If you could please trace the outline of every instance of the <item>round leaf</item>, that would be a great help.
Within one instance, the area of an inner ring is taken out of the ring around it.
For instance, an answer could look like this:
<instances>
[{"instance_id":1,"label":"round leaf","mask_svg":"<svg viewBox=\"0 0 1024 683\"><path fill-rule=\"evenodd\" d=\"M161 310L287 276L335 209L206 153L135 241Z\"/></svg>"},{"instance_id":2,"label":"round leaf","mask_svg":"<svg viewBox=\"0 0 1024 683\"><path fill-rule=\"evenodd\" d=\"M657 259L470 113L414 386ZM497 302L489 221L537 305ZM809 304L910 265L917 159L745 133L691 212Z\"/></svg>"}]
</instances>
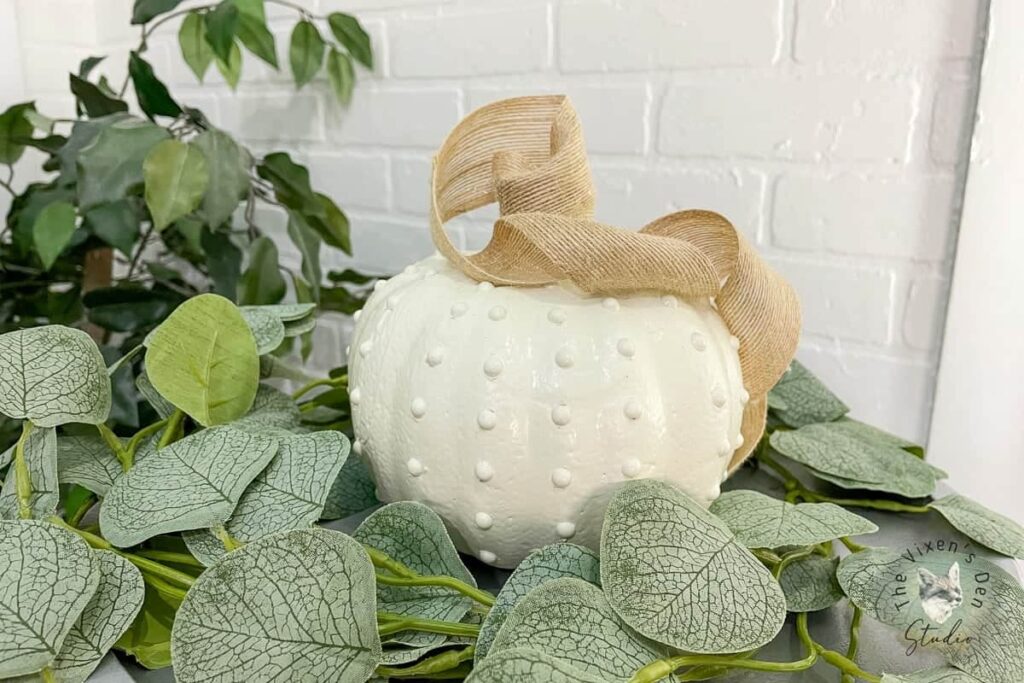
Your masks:
<instances>
[{"instance_id":1,"label":"round leaf","mask_svg":"<svg viewBox=\"0 0 1024 683\"><path fill-rule=\"evenodd\" d=\"M344 683L367 680L380 660L381 650L376 621L373 568L360 544L342 534L318 528L286 532L265 538L231 552L197 579L177 613L171 638L175 678L183 683L216 679L245 680L303 680Z\"/></svg>"},{"instance_id":2,"label":"round leaf","mask_svg":"<svg viewBox=\"0 0 1024 683\"><path fill-rule=\"evenodd\" d=\"M795 359L769 394L769 405L780 419L790 426L799 427L814 423L830 422L839 418L846 414L849 408L809 371Z\"/></svg>"},{"instance_id":3,"label":"round leaf","mask_svg":"<svg viewBox=\"0 0 1024 683\"><path fill-rule=\"evenodd\" d=\"M467 683L521 683L527 681L543 681L547 683L605 683L606 679L582 671L570 663L536 650L527 648L513 648L495 653L475 667L471 676L466 679Z\"/></svg>"},{"instance_id":4,"label":"round leaf","mask_svg":"<svg viewBox=\"0 0 1024 683\"><path fill-rule=\"evenodd\" d=\"M330 520L338 519L359 513L381 503L376 496L376 486L364 461L356 455L350 455L330 488L321 519Z\"/></svg>"},{"instance_id":5,"label":"round leaf","mask_svg":"<svg viewBox=\"0 0 1024 683\"><path fill-rule=\"evenodd\" d=\"M676 648L695 653L733 653L756 648L772 640L782 627L787 608L781 588L765 567L735 538L725 524L684 494L666 483L651 479L627 483L613 498L607 510L601 540L601 582L613 607L623 620L643 635Z\"/></svg>"},{"instance_id":6,"label":"round leaf","mask_svg":"<svg viewBox=\"0 0 1024 683\"><path fill-rule=\"evenodd\" d=\"M987 508L967 497L960 495L949 495L934 501L930 506L944 516L949 523L969 537L991 549L1008 556L1024 559L1024 529L1014 521Z\"/></svg>"},{"instance_id":7,"label":"round leaf","mask_svg":"<svg viewBox=\"0 0 1024 683\"><path fill-rule=\"evenodd\" d=\"M188 300L180 306L147 338L145 364L149 379L162 396L201 424L208 426L224 423L244 415L252 405L258 387L259 375L259 359L253 335L237 307L220 295L204 294Z\"/></svg>"},{"instance_id":8,"label":"round leaf","mask_svg":"<svg viewBox=\"0 0 1024 683\"><path fill-rule=\"evenodd\" d=\"M176 140L167 140L154 146L145 159L143 167L145 184L145 199L157 230L162 230L173 222L196 209L203 198L209 182L209 171L205 155L196 146Z\"/></svg>"},{"instance_id":9,"label":"round leaf","mask_svg":"<svg viewBox=\"0 0 1024 683\"><path fill-rule=\"evenodd\" d=\"M259 306L243 306L240 310L243 317L250 328L255 339L258 354L263 355L274 351L283 341L285 337L285 327L281 319Z\"/></svg>"},{"instance_id":10,"label":"round leaf","mask_svg":"<svg viewBox=\"0 0 1024 683\"><path fill-rule=\"evenodd\" d=\"M835 577L836 569L839 562L838 558L826 558L816 554L793 561L785 566L779 578L780 584L786 597L787 610L791 612L806 612L823 610L833 605L844 597Z\"/></svg>"},{"instance_id":11,"label":"round leaf","mask_svg":"<svg viewBox=\"0 0 1024 683\"><path fill-rule=\"evenodd\" d=\"M111 403L110 383L103 358L96 344L84 331L56 325L20 330L0 335L0 412L16 419L29 419L39 427L53 427L72 422L99 424L107 419Z\"/></svg>"},{"instance_id":12,"label":"round leaf","mask_svg":"<svg viewBox=\"0 0 1024 683\"><path fill-rule=\"evenodd\" d=\"M883 674L881 683L983 683L978 679L953 667L943 667L941 668L900 675L888 674Z\"/></svg>"},{"instance_id":13,"label":"round leaf","mask_svg":"<svg viewBox=\"0 0 1024 683\"><path fill-rule=\"evenodd\" d=\"M94 432L81 435L62 435L57 441L57 452L58 478L61 483L80 485L100 496L105 496L116 479L123 471L121 464L108 446L98 434Z\"/></svg>"}]
</instances>

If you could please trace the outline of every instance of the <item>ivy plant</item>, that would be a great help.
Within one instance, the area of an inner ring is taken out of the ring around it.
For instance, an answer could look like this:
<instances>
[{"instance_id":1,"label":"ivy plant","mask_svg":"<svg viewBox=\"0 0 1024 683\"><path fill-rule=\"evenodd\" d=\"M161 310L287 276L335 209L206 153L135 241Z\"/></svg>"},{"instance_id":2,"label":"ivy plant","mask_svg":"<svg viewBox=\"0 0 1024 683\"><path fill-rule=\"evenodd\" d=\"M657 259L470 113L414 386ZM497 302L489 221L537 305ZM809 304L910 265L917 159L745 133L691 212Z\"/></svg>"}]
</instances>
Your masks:
<instances>
[{"instance_id":1,"label":"ivy plant","mask_svg":"<svg viewBox=\"0 0 1024 683\"><path fill-rule=\"evenodd\" d=\"M282 150L256 155L231 134L214 126L201 110L171 93L148 60L149 46L157 32L180 19L178 41L183 59L200 81L215 67L233 89L240 82L245 52L274 69L289 69L299 89L322 73L342 106L350 102L358 68L373 69L374 59L369 36L356 18L341 11L322 16L287 0L230 0L184 7L181 0L135 0L130 21L140 29L140 39L128 55L125 80L115 85L103 73L104 57L89 57L67 82L76 104L74 118L55 118L38 111L34 102L15 103L0 114L0 163L7 168L0 178L0 191L11 195L10 209L0 233L0 332L36 325L57 324L80 327L99 341L109 360L132 348L182 302L200 293L214 292L238 304L256 306L280 303L288 294L297 301L351 314L361 305L363 286L372 279L355 272L321 273L320 252L323 247L351 254L350 225L345 214L329 196L311 186L308 169ZM266 235L260 205L271 205L287 215L288 235L302 257L301 268L289 268L280 262L278 248ZM280 50L265 18L268 2L293 10L297 19L287 48ZM17 190L14 167L29 147L43 153L42 178ZM118 424L139 428L136 402L122 392L113 417ZM0 428L0 447L12 441L14 425L6 421ZM297 348L308 355L312 339L306 334ZM279 350L292 349L290 338Z\"/></svg>"},{"instance_id":2,"label":"ivy plant","mask_svg":"<svg viewBox=\"0 0 1024 683\"><path fill-rule=\"evenodd\" d=\"M312 304L240 306L217 294L205 293L189 299L108 368L91 336L56 324L0 334L0 411L20 425L20 438L0 459L6 471L0 503L0 676L46 681L84 681L110 649L149 668L172 667L176 681L285 679L347 682L452 679L476 683L697 681L741 671L786 675L824 663L843 681L1008 683L1024 680L1024 588L985 556L1024 556L1024 528L961 495L934 496L942 472L925 462L922 449L849 418L821 382L798 365L773 398L771 424L750 462L782 496L734 487L706 509L667 482L632 480L616 489L607 507L598 549L563 542L541 547L520 564L496 595L480 588L435 511L413 500L378 506L367 466L350 450L346 371L310 379L272 354L282 338L308 333L315 314ZM951 638L928 643L949 665L912 674L872 671L858 650L860 624L866 617L903 630L914 615L912 599L891 600L906 593L907 577L936 577L953 571L947 557L863 544L880 526L857 512L933 515L973 540L963 592L985 597L985 608L962 612L971 647ZM110 427L118 370L133 367L154 419L133 431ZM840 652L820 642L807 615L828 608L851 610L849 646ZM791 623L803 652L791 660L770 659L759 653ZM375 508L350 535L325 528L317 522ZM283 377L301 382L290 395L275 387Z\"/></svg>"}]
</instances>

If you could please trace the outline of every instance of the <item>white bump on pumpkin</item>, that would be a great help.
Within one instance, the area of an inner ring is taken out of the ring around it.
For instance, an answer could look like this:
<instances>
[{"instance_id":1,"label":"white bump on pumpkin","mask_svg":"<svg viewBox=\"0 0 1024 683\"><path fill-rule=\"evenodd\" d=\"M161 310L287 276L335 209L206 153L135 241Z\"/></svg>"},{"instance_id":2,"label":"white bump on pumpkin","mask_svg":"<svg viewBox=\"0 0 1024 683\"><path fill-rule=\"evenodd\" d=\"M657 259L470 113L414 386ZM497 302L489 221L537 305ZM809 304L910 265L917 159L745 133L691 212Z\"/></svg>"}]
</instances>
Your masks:
<instances>
[{"instance_id":1,"label":"white bump on pumpkin","mask_svg":"<svg viewBox=\"0 0 1024 683\"><path fill-rule=\"evenodd\" d=\"M559 426L565 426L571 421L571 412L569 406L561 404L554 407L551 412L551 418L554 423Z\"/></svg>"},{"instance_id":2,"label":"white bump on pumpkin","mask_svg":"<svg viewBox=\"0 0 1024 683\"><path fill-rule=\"evenodd\" d=\"M488 313L488 317L493 321L499 321L504 319L507 315L507 309L503 306L495 306L490 309Z\"/></svg>"},{"instance_id":3,"label":"white bump on pumpkin","mask_svg":"<svg viewBox=\"0 0 1024 683\"><path fill-rule=\"evenodd\" d=\"M361 398L361 392L360 388L356 387L350 390L349 395L350 399L350 403L354 405L359 405Z\"/></svg>"},{"instance_id":4,"label":"white bump on pumpkin","mask_svg":"<svg viewBox=\"0 0 1024 683\"><path fill-rule=\"evenodd\" d=\"M350 357L351 355L351 347L352 346L348 345L345 348L345 353L346 357Z\"/></svg>"},{"instance_id":5,"label":"white bump on pumpkin","mask_svg":"<svg viewBox=\"0 0 1024 683\"><path fill-rule=\"evenodd\" d=\"M718 457L723 458L730 456L733 452L733 448L727 438L720 445L718 449Z\"/></svg>"},{"instance_id":6,"label":"white bump on pumpkin","mask_svg":"<svg viewBox=\"0 0 1024 683\"><path fill-rule=\"evenodd\" d=\"M363 442L359 439L355 439L352 445L352 449L357 455L361 455L363 451Z\"/></svg>"},{"instance_id":7,"label":"white bump on pumpkin","mask_svg":"<svg viewBox=\"0 0 1024 683\"><path fill-rule=\"evenodd\" d=\"M489 409L485 409L480 411L477 417L477 421L480 428L486 430L491 430L497 425L497 417L495 412Z\"/></svg>"},{"instance_id":8,"label":"white bump on pumpkin","mask_svg":"<svg viewBox=\"0 0 1024 683\"><path fill-rule=\"evenodd\" d=\"M375 282L374 286L374 290L377 291L381 290L385 285L387 281L386 279L380 279Z\"/></svg>"},{"instance_id":9,"label":"white bump on pumpkin","mask_svg":"<svg viewBox=\"0 0 1024 683\"><path fill-rule=\"evenodd\" d=\"M711 397L713 405L717 408L721 408L726 405L727 399L724 388L720 385L715 385L711 391Z\"/></svg>"},{"instance_id":10,"label":"white bump on pumpkin","mask_svg":"<svg viewBox=\"0 0 1024 683\"><path fill-rule=\"evenodd\" d=\"M741 432L736 436L735 443L735 448L738 449L743 445L745 440Z\"/></svg>"},{"instance_id":11,"label":"white bump on pumpkin","mask_svg":"<svg viewBox=\"0 0 1024 683\"><path fill-rule=\"evenodd\" d=\"M478 461L475 466L475 477L481 482L486 482L493 478L494 474L494 467L487 461Z\"/></svg>"},{"instance_id":12,"label":"white bump on pumpkin","mask_svg":"<svg viewBox=\"0 0 1024 683\"><path fill-rule=\"evenodd\" d=\"M556 531L559 537L566 539L572 538L575 534L576 530L576 525L571 522L559 522L556 526Z\"/></svg>"},{"instance_id":13,"label":"white bump on pumpkin","mask_svg":"<svg viewBox=\"0 0 1024 683\"><path fill-rule=\"evenodd\" d=\"M417 477L421 475L426 470L423 464L418 458L410 458L406 464L407 469L412 476Z\"/></svg>"},{"instance_id":14,"label":"white bump on pumpkin","mask_svg":"<svg viewBox=\"0 0 1024 683\"><path fill-rule=\"evenodd\" d=\"M358 322L358 321L362 315L362 309L355 311L352 316L353 320L353 321Z\"/></svg>"},{"instance_id":15,"label":"white bump on pumpkin","mask_svg":"<svg viewBox=\"0 0 1024 683\"><path fill-rule=\"evenodd\" d=\"M705 337L702 333L696 331L691 334L691 343L695 350L702 352L706 350L707 346L707 341Z\"/></svg>"},{"instance_id":16,"label":"white bump on pumpkin","mask_svg":"<svg viewBox=\"0 0 1024 683\"><path fill-rule=\"evenodd\" d=\"M622 464L621 469L623 475L628 478L634 478L640 474L642 465L638 459L633 458L626 461Z\"/></svg>"},{"instance_id":17,"label":"white bump on pumpkin","mask_svg":"<svg viewBox=\"0 0 1024 683\"><path fill-rule=\"evenodd\" d=\"M558 307L554 307L547 313L547 319L552 323L560 325L566 321L567 317L566 311L562 308Z\"/></svg>"},{"instance_id":18,"label":"white bump on pumpkin","mask_svg":"<svg viewBox=\"0 0 1024 683\"><path fill-rule=\"evenodd\" d=\"M373 345L370 340L366 340L361 343L359 347L359 352L362 357L367 356L371 350Z\"/></svg>"},{"instance_id":19,"label":"white bump on pumpkin","mask_svg":"<svg viewBox=\"0 0 1024 683\"><path fill-rule=\"evenodd\" d=\"M570 349L563 347L556 352L555 359L556 365L564 369L572 367L574 363L574 357Z\"/></svg>"},{"instance_id":20,"label":"white bump on pumpkin","mask_svg":"<svg viewBox=\"0 0 1024 683\"><path fill-rule=\"evenodd\" d=\"M475 523L477 527L483 530L489 530L493 525L493 520L492 516L484 512L477 512L475 516Z\"/></svg>"},{"instance_id":21,"label":"white bump on pumpkin","mask_svg":"<svg viewBox=\"0 0 1024 683\"><path fill-rule=\"evenodd\" d=\"M426 401L420 397L414 397L410 404L410 411L414 417L418 419L423 417L426 413L427 409Z\"/></svg>"},{"instance_id":22,"label":"white bump on pumpkin","mask_svg":"<svg viewBox=\"0 0 1024 683\"><path fill-rule=\"evenodd\" d=\"M385 303L386 310L393 310L396 308L398 301L398 297L394 295L388 297Z\"/></svg>"},{"instance_id":23,"label":"white bump on pumpkin","mask_svg":"<svg viewBox=\"0 0 1024 683\"><path fill-rule=\"evenodd\" d=\"M479 559L484 562L490 564L494 564L497 560L497 556L493 552L486 550L480 550L478 554Z\"/></svg>"},{"instance_id":24,"label":"white bump on pumpkin","mask_svg":"<svg viewBox=\"0 0 1024 683\"><path fill-rule=\"evenodd\" d=\"M431 349L426 356L426 361L429 366L435 367L441 364L444 358L445 353L442 347L438 346Z\"/></svg>"},{"instance_id":25,"label":"white bump on pumpkin","mask_svg":"<svg viewBox=\"0 0 1024 683\"><path fill-rule=\"evenodd\" d=\"M667 295L661 298L662 305L666 307L673 308L677 308L679 304L678 300L675 296Z\"/></svg>"},{"instance_id":26,"label":"white bump on pumpkin","mask_svg":"<svg viewBox=\"0 0 1024 683\"><path fill-rule=\"evenodd\" d=\"M450 307L450 313L452 318L457 318L465 314L468 310L468 305L464 302L457 302Z\"/></svg>"},{"instance_id":27,"label":"white bump on pumpkin","mask_svg":"<svg viewBox=\"0 0 1024 683\"><path fill-rule=\"evenodd\" d=\"M485 362L483 368L485 374L490 378L494 378L501 374L504 368L504 363L498 356L490 356Z\"/></svg>"},{"instance_id":28,"label":"white bump on pumpkin","mask_svg":"<svg viewBox=\"0 0 1024 683\"><path fill-rule=\"evenodd\" d=\"M620 338L617 343L617 349L619 354L627 358L630 358L634 356L636 351L634 343L627 338Z\"/></svg>"},{"instance_id":29,"label":"white bump on pumpkin","mask_svg":"<svg viewBox=\"0 0 1024 683\"><path fill-rule=\"evenodd\" d=\"M554 486L558 488L565 488L569 486L572 480L572 474L567 468L558 468L552 471L551 479Z\"/></svg>"},{"instance_id":30,"label":"white bump on pumpkin","mask_svg":"<svg viewBox=\"0 0 1024 683\"><path fill-rule=\"evenodd\" d=\"M477 286L479 290L484 292L489 291L494 289L493 283L486 281L480 281Z\"/></svg>"},{"instance_id":31,"label":"white bump on pumpkin","mask_svg":"<svg viewBox=\"0 0 1024 683\"><path fill-rule=\"evenodd\" d=\"M745 405L749 402L750 396L748 391L745 388L741 390L740 397L741 403Z\"/></svg>"},{"instance_id":32,"label":"white bump on pumpkin","mask_svg":"<svg viewBox=\"0 0 1024 683\"><path fill-rule=\"evenodd\" d=\"M602 304L606 309L613 310L619 310L619 304L618 300L612 297L608 297L603 300Z\"/></svg>"},{"instance_id":33,"label":"white bump on pumpkin","mask_svg":"<svg viewBox=\"0 0 1024 683\"><path fill-rule=\"evenodd\" d=\"M643 409L640 403L635 400L628 400L624 407L624 413L627 418L631 420L636 420L642 417Z\"/></svg>"},{"instance_id":34,"label":"white bump on pumpkin","mask_svg":"<svg viewBox=\"0 0 1024 683\"><path fill-rule=\"evenodd\" d=\"M737 337L733 335L734 336L730 336L729 341L730 345L734 350L738 350L740 346L740 341Z\"/></svg>"},{"instance_id":35,"label":"white bump on pumpkin","mask_svg":"<svg viewBox=\"0 0 1024 683\"><path fill-rule=\"evenodd\" d=\"M728 469L724 470L721 478L721 482L723 483L728 479L729 473Z\"/></svg>"}]
</instances>

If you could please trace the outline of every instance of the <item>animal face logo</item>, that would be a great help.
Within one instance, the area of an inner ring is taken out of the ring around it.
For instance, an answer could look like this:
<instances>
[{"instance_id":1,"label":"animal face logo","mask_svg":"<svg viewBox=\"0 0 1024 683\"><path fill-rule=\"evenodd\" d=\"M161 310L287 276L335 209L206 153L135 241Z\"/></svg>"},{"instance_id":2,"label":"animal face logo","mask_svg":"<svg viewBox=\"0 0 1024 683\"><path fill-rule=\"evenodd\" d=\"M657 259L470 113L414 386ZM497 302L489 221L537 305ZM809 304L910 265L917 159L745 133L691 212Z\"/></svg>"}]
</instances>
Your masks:
<instances>
[{"instance_id":1,"label":"animal face logo","mask_svg":"<svg viewBox=\"0 0 1024 683\"><path fill-rule=\"evenodd\" d=\"M944 624L956 609L963 603L963 597L960 581L960 570L958 562L954 562L945 576L938 576L922 566L918 568L919 596L923 610L930 620L938 624Z\"/></svg>"}]
</instances>

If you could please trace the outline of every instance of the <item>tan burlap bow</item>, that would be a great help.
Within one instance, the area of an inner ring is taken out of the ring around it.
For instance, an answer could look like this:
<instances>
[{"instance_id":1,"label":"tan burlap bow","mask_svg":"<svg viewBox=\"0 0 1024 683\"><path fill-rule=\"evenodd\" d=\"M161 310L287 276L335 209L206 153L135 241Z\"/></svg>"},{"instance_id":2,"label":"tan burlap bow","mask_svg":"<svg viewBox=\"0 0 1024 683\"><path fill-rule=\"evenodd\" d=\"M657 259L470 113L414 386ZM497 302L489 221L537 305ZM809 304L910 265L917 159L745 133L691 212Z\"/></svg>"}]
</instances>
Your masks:
<instances>
[{"instance_id":1,"label":"tan burlap bow","mask_svg":"<svg viewBox=\"0 0 1024 683\"><path fill-rule=\"evenodd\" d=\"M730 467L737 467L755 446L765 427L766 394L786 369L795 351L800 329L800 307L793 288L763 262L727 220L715 212L696 210L680 211L659 218L637 232L593 221L594 193L580 123L567 97L537 96L503 100L475 110L454 128L433 160L431 233L438 250L457 268L471 278L500 285L535 286L568 281L588 295L615 295L669 293L690 299L711 298L725 324L740 341L739 354L744 384L750 396L742 421L743 446L735 452ZM488 246L476 254L463 254L451 243L443 227L446 220L497 200L501 213Z\"/></svg>"}]
</instances>

